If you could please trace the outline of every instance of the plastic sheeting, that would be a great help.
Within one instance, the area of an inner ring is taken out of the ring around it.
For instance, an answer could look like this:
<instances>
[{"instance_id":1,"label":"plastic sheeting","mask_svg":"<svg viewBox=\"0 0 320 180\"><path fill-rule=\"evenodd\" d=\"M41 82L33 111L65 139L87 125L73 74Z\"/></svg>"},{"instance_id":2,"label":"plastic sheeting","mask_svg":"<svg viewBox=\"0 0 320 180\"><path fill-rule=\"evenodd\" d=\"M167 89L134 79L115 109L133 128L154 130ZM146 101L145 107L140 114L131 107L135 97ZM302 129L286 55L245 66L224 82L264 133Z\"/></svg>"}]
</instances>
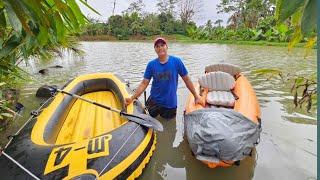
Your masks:
<instances>
[{"instance_id":1,"label":"plastic sheeting","mask_svg":"<svg viewBox=\"0 0 320 180\"><path fill-rule=\"evenodd\" d=\"M192 151L197 159L216 163L222 160L226 161L227 160L235 161L242 160L246 156L248 156L260 137L261 127L241 114L231 109L219 108L207 108L195 111L194 111L185 115L185 125L187 138Z\"/></svg>"}]
</instances>

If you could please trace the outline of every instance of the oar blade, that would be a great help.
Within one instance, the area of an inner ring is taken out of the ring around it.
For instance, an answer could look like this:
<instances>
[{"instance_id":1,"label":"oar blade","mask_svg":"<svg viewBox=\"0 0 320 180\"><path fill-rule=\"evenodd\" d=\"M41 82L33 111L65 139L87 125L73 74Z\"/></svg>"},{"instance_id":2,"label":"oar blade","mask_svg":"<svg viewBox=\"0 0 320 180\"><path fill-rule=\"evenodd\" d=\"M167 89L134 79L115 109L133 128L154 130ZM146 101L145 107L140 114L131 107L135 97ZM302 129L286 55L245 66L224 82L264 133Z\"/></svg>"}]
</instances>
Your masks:
<instances>
[{"instance_id":1,"label":"oar blade","mask_svg":"<svg viewBox=\"0 0 320 180\"><path fill-rule=\"evenodd\" d=\"M122 115L128 119L130 121L132 121L142 125L153 129L157 131L162 132L163 130L163 125L156 119L148 115L144 114L132 114L122 113Z\"/></svg>"}]
</instances>

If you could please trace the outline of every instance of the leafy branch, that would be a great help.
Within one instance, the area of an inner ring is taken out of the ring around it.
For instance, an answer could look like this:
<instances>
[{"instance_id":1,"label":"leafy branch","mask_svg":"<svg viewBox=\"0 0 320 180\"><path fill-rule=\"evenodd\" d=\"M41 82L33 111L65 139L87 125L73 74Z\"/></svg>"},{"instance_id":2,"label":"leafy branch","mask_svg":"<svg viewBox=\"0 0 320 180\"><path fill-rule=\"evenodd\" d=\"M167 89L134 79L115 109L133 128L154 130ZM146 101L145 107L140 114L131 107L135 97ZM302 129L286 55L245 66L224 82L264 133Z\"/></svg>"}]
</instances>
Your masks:
<instances>
[{"instance_id":1,"label":"leafy branch","mask_svg":"<svg viewBox=\"0 0 320 180\"><path fill-rule=\"evenodd\" d=\"M301 108L304 103L307 104L306 107L307 111L310 112L312 105L316 105L316 102L314 103L311 102L316 101L317 89L316 87L317 83L313 80L303 77L298 77L294 80L294 84L293 84L291 89L291 93L294 94L294 101L295 107L299 106ZM300 92L302 88L301 98L299 100L298 96L298 92L300 89Z\"/></svg>"},{"instance_id":2,"label":"leafy branch","mask_svg":"<svg viewBox=\"0 0 320 180\"><path fill-rule=\"evenodd\" d=\"M285 74L280 70L278 69L270 69L264 68L266 69L258 69L251 72L257 76L265 76L267 80L271 80L270 79L279 77L284 85L286 81L293 81L293 83L290 91L294 98L293 102L296 108L297 107L302 108L305 103L305 105L306 109L309 113L312 107L317 105L317 88L316 75L314 74L308 77L304 77L290 74L291 73ZM301 96L299 96L300 91L301 92Z\"/></svg>"}]
</instances>

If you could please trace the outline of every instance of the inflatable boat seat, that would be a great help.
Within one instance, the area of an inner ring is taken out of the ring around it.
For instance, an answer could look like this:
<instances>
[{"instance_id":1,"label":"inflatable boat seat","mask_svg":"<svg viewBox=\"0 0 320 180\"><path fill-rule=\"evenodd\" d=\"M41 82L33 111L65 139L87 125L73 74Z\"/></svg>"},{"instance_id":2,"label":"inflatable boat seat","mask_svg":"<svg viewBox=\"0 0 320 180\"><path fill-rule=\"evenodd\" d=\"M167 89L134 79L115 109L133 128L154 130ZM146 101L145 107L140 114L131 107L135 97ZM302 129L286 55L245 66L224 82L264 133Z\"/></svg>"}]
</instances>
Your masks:
<instances>
[{"instance_id":1,"label":"inflatable boat seat","mask_svg":"<svg viewBox=\"0 0 320 180\"><path fill-rule=\"evenodd\" d=\"M233 107L235 102L235 98L233 93L232 92L235 86L235 81L233 77L229 74L224 72L218 71L217 72L213 72L207 73L199 78L199 83L201 87L208 88L209 92L206 98L207 103L217 106Z\"/></svg>"}]
</instances>

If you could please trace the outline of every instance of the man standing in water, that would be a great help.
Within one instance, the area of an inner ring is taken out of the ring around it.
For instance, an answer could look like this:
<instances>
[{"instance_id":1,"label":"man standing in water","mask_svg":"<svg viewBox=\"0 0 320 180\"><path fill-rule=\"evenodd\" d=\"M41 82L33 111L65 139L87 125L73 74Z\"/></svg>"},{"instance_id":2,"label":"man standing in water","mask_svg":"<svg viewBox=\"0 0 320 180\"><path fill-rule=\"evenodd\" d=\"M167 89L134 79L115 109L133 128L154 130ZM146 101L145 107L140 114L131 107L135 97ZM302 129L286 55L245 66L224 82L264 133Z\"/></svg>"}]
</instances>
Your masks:
<instances>
[{"instance_id":1,"label":"man standing in water","mask_svg":"<svg viewBox=\"0 0 320 180\"><path fill-rule=\"evenodd\" d=\"M177 104L177 97L178 75L180 75L185 83L187 87L193 95L196 103L201 103L200 96L196 92L192 82L188 76L188 72L180 58L173 56L167 54L168 47L165 38L157 38L154 42L154 49L158 56L158 58L150 61L147 66L144 74L144 78L133 95L129 98L125 98L125 105L131 104L134 99L138 98L147 87L152 77L153 79L150 95L146 103L146 106L151 116L155 117L159 115L165 119L171 119L176 116Z\"/></svg>"}]
</instances>

